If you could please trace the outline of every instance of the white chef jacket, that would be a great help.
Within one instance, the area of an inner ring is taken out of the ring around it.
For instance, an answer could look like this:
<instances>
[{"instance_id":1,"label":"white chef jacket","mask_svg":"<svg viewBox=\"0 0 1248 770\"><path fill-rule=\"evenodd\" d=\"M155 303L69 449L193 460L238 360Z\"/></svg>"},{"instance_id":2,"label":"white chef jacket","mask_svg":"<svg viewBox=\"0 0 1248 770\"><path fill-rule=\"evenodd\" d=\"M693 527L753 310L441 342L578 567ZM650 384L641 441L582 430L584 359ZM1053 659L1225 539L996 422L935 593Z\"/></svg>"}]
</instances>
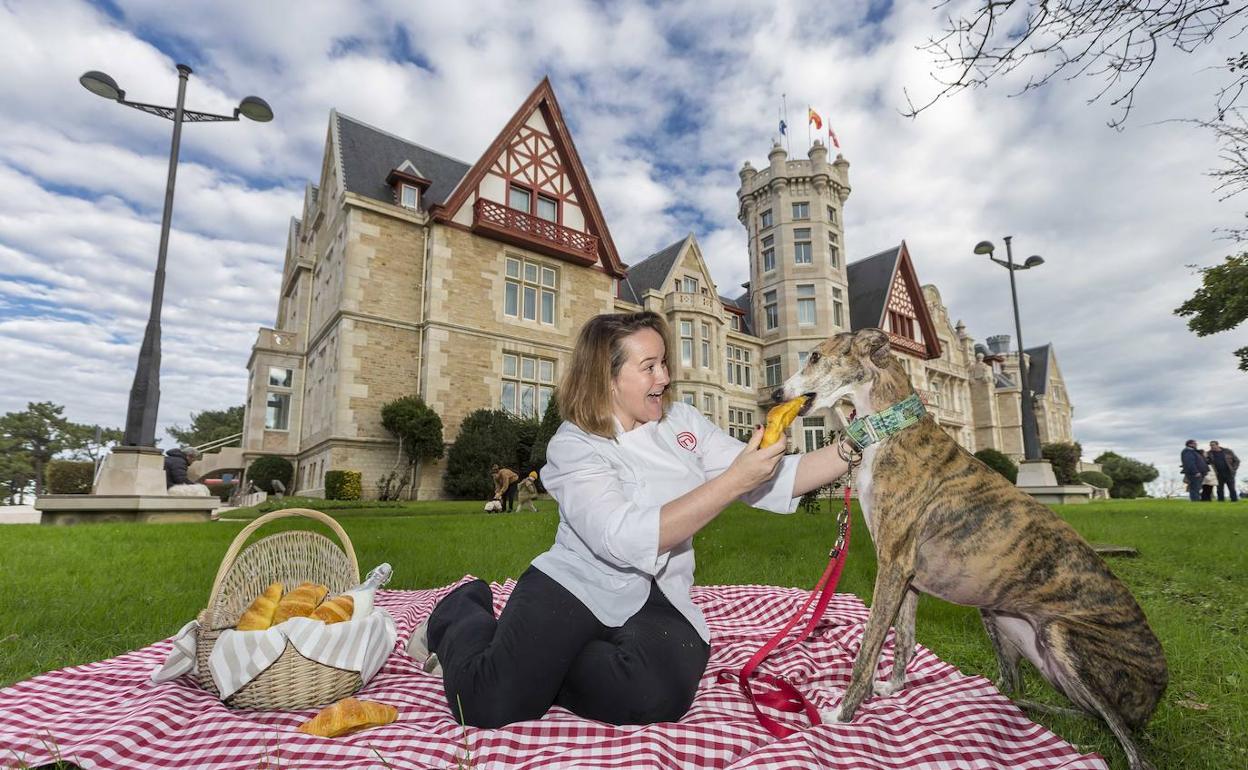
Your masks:
<instances>
[{"instance_id":1,"label":"white chef jacket","mask_svg":"<svg viewBox=\"0 0 1248 770\"><path fill-rule=\"evenodd\" d=\"M695 563L691 537L664 554L658 554L660 507L726 471L746 445L725 433L690 405L676 402L662 420L649 422L624 433L617 421L613 440L590 434L566 420L547 445L547 463L540 472L543 484L559 505L560 519L553 547L531 563L576 596L605 626L619 627L645 605L653 579L670 603L691 622L705 642L711 639L703 614L690 598ZM773 479L739 498L748 504L781 513L792 513L800 500L792 495L800 455L782 458Z\"/></svg>"}]
</instances>

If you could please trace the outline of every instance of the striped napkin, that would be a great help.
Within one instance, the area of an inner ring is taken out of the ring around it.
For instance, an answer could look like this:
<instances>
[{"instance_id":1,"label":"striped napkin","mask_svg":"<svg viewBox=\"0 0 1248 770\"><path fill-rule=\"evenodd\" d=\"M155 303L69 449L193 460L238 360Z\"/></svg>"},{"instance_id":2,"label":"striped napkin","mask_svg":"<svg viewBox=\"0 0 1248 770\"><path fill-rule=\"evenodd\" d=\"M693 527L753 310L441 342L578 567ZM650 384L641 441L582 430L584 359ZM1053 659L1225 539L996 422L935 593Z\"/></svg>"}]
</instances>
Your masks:
<instances>
[{"instance_id":1,"label":"striped napkin","mask_svg":"<svg viewBox=\"0 0 1248 770\"><path fill-rule=\"evenodd\" d=\"M365 618L330 625L310 618L296 617L264 631L223 631L217 640L208 661L209 672L224 701L269 667L282 653L289 641L303 657L329 666L359 672L363 683L367 683L383 664L395 645L397 630L392 617L383 609L374 607ZM196 652L198 621L190 621L173 638L173 646L164 663L150 676L153 682L166 682L188 673L197 673Z\"/></svg>"}]
</instances>

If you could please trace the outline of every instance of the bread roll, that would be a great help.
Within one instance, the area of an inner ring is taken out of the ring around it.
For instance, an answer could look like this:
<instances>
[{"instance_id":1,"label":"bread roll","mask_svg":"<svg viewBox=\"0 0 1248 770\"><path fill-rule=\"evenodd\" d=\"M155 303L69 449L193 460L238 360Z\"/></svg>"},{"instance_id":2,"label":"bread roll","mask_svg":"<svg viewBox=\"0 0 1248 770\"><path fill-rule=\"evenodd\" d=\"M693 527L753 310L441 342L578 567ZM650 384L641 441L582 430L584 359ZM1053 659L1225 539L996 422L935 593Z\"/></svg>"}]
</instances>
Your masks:
<instances>
[{"instance_id":1,"label":"bread roll","mask_svg":"<svg viewBox=\"0 0 1248 770\"><path fill-rule=\"evenodd\" d=\"M350 698L346 698L321 710L310 720L299 727L297 731L323 737L336 737L371 727L388 724L397 720L397 709L393 706Z\"/></svg>"},{"instance_id":2,"label":"bread roll","mask_svg":"<svg viewBox=\"0 0 1248 770\"><path fill-rule=\"evenodd\" d=\"M273 625L277 625L293 617L308 617L322 601L328 592L328 587L305 581L285 595L278 604L273 620Z\"/></svg>"},{"instance_id":3,"label":"bread roll","mask_svg":"<svg viewBox=\"0 0 1248 770\"><path fill-rule=\"evenodd\" d=\"M235 628L240 631L263 630L268 629L271 625L284 589L283 583L275 582L268 586L262 594L256 598L246 611L241 616Z\"/></svg>"},{"instance_id":4,"label":"bread roll","mask_svg":"<svg viewBox=\"0 0 1248 770\"><path fill-rule=\"evenodd\" d=\"M319 605L311 614L310 618L321 620L328 624L352 620L354 601L351 595L343 594Z\"/></svg>"}]
</instances>

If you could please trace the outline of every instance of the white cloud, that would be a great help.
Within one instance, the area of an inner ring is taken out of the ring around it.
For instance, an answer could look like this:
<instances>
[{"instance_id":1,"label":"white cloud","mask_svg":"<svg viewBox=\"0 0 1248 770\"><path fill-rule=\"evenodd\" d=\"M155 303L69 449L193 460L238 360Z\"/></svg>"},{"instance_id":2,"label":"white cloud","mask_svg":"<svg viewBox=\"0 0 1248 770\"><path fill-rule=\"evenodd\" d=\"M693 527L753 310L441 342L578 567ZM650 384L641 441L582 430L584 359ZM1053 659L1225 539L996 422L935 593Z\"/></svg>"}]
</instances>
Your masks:
<instances>
[{"instance_id":1,"label":"white cloud","mask_svg":"<svg viewBox=\"0 0 1248 770\"><path fill-rule=\"evenodd\" d=\"M1243 201L1217 202L1204 171L1217 163L1212 138L1170 118L1204 114L1216 89L1219 48L1168 58L1148 77L1126 132L1105 129L1112 107L1085 104L1094 84L1076 81L1011 98L1021 79L947 99L913 120L901 116L907 90L918 102L935 91L931 59L916 47L941 29L943 15L924 2L896 3L879 19L876 3L718 2L638 3L446 3L433 7L394 0L345 6L332 2L172 4L158 0L127 1L120 20L84 3L61 0L0 5L0 66L6 74L0 161L0 362L11 375L0 389L0 411L54 395L76 420L120 424L149 302L169 148L170 123L95 98L75 82L83 70L105 69L137 100L169 104L176 91L175 61L191 64L188 107L227 113L248 93L267 98L278 117L270 124L189 125L184 132L166 292L162 427L195 411L242 402L247 355L257 326L272 323L288 217L299 215L304 183L317 177L330 107L465 161L474 161L542 76L550 75L622 258L630 264L694 231L722 293L734 297L746 275L745 234L736 217L737 171L745 160L764 166L785 93L793 156L805 157L807 104L833 123L851 165L845 246L851 260L907 240L922 281L937 284L950 311L978 338L1014 331L1006 273L969 251L977 240L1013 234L1017 258L1040 252L1048 263L1017 277L1024 335L1029 345L1053 342L1076 407L1076 434L1093 453L1110 448L1167 466L1188 436L1248 446L1248 409L1230 350L1244 344L1242 331L1198 340L1171 311L1198 285L1186 264L1211 264L1233 249L1212 230L1239 221Z\"/></svg>"}]
</instances>

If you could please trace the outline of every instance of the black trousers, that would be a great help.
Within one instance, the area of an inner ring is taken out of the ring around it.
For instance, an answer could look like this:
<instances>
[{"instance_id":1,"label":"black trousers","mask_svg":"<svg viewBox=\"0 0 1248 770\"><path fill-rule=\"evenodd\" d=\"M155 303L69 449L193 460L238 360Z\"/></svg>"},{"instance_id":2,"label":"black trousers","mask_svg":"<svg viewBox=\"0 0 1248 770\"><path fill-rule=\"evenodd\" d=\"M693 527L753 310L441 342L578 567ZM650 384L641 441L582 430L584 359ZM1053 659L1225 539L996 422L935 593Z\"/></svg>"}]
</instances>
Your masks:
<instances>
[{"instance_id":1,"label":"black trousers","mask_svg":"<svg viewBox=\"0 0 1248 770\"><path fill-rule=\"evenodd\" d=\"M653 583L647 603L620 628L605 627L579 599L538 569L530 566L518 581L500 617L494 618L490 588L480 579L459 587L436 605L428 624L428 645L441 662L448 704L457 721L487 729L541 717L553 705L558 704L583 717L614 724L642 724L678 720L689 708L709 657L709 646Z\"/></svg>"},{"instance_id":2,"label":"black trousers","mask_svg":"<svg viewBox=\"0 0 1248 770\"><path fill-rule=\"evenodd\" d=\"M503 508L505 512L514 512L518 491L518 481L513 481L506 488L502 496Z\"/></svg>"}]
</instances>

